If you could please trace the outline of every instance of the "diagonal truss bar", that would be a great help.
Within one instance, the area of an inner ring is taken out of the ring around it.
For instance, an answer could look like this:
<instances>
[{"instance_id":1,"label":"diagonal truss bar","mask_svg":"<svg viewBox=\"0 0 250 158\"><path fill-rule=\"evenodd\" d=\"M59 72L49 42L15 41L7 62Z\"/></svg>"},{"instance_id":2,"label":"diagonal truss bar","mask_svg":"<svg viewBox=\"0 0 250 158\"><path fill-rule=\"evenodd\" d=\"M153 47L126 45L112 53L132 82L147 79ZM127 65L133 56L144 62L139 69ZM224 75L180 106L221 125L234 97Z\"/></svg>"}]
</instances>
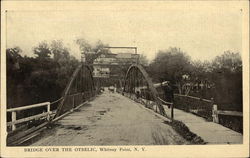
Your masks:
<instances>
[{"instance_id":1,"label":"diagonal truss bar","mask_svg":"<svg viewBox=\"0 0 250 158\"><path fill-rule=\"evenodd\" d=\"M126 74L124 87L123 91L125 92L132 93L130 86L134 92L133 88L137 87L136 86L136 82L140 82L139 83L142 81L138 81L136 80L140 80L139 77L138 73L136 73L136 71L140 73L145 80L149 90L153 98L157 105L161 115L166 116L165 110L164 109L162 105L160 100L158 98L159 96L157 91L153 84L152 80L151 79L148 74L142 66L138 64L132 64L129 68Z\"/></svg>"},{"instance_id":2,"label":"diagonal truss bar","mask_svg":"<svg viewBox=\"0 0 250 158\"><path fill-rule=\"evenodd\" d=\"M95 95L95 87L91 69L90 68L88 65L82 64L77 67L77 68L74 72L69 81L62 95L62 99L57 109L56 114L54 117L55 118L61 115L65 110L67 105L65 104L73 104L71 109L74 108L75 104L75 99L77 99L79 103L79 98L81 98L80 103L85 101L83 99L89 98ZM73 102L69 103L66 103L66 101L67 97L72 97ZM75 95L70 95L70 94L72 91L78 95L78 96L75 97Z\"/></svg>"}]
</instances>

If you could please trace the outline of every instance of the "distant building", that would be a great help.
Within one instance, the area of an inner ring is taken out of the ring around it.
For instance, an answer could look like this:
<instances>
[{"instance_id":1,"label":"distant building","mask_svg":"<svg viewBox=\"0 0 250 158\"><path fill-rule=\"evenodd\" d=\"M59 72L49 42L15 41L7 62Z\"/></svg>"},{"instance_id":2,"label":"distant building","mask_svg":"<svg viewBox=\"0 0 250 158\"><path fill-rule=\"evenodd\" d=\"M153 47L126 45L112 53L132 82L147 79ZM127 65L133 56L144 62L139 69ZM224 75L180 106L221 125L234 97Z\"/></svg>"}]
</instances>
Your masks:
<instances>
[{"instance_id":1,"label":"distant building","mask_svg":"<svg viewBox=\"0 0 250 158\"><path fill-rule=\"evenodd\" d=\"M102 54L97 58L95 59L93 63L94 65L93 77L102 78L109 78L110 76L110 65L112 65L116 64L116 54L108 53L106 54Z\"/></svg>"},{"instance_id":2,"label":"distant building","mask_svg":"<svg viewBox=\"0 0 250 158\"><path fill-rule=\"evenodd\" d=\"M93 63L94 65L93 77L102 78L108 78L110 77L111 67L114 66L119 66L130 65L137 62L138 58L139 58L139 54L125 53L119 53L115 54L111 53L106 53L108 54L102 54L97 58L95 59Z\"/></svg>"},{"instance_id":3,"label":"distant building","mask_svg":"<svg viewBox=\"0 0 250 158\"><path fill-rule=\"evenodd\" d=\"M101 54L99 57L95 59L93 64L103 65L116 63L116 55L118 54L107 53L109 54Z\"/></svg>"},{"instance_id":4,"label":"distant building","mask_svg":"<svg viewBox=\"0 0 250 158\"><path fill-rule=\"evenodd\" d=\"M126 65L130 65L137 62L139 58L139 54L125 53L120 53L116 55L117 61L119 64Z\"/></svg>"},{"instance_id":5,"label":"distant building","mask_svg":"<svg viewBox=\"0 0 250 158\"><path fill-rule=\"evenodd\" d=\"M110 76L110 69L108 67L98 66L94 66L93 76L95 77L102 78L109 78Z\"/></svg>"}]
</instances>

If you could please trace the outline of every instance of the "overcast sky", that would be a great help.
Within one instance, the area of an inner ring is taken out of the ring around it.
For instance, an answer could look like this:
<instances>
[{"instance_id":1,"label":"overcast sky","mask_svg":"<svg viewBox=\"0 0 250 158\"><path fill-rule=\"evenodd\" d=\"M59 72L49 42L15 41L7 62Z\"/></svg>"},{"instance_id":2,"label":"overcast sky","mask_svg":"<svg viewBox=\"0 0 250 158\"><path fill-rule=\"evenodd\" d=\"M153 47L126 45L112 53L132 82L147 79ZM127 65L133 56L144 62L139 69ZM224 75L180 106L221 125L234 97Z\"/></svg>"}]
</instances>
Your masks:
<instances>
[{"instance_id":1,"label":"overcast sky","mask_svg":"<svg viewBox=\"0 0 250 158\"><path fill-rule=\"evenodd\" d=\"M138 47L138 53L144 54L151 60L154 58L157 51L166 49L170 47L179 47L194 59L209 60L222 53L227 50L230 50L241 53L242 24L241 11L239 6L225 5L197 5L167 5L163 7L154 7L146 5L137 9L133 7L109 7L105 9L90 9L86 6L82 6L82 10L56 11L9 11L7 14L7 47L19 46L25 55L33 55L32 48L37 45L42 40L50 41L54 39L58 39L63 40L64 44L70 48L72 54L79 58L80 54L79 48L74 41L78 38L84 38L92 44L99 40L112 46L134 46Z\"/></svg>"}]
</instances>

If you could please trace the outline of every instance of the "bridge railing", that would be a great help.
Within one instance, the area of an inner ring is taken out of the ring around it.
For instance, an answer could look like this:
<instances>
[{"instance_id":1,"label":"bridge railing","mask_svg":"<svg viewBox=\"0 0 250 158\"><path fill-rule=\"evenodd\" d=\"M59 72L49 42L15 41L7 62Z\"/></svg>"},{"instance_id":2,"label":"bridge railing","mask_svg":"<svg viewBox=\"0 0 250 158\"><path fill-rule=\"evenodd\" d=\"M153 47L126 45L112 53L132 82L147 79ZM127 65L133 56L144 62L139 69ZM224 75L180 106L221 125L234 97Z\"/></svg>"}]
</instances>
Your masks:
<instances>
[{"instance_id":1,"label":"bridge railing","mask_svg":"<svg viewBox=\"0 0 250 158\"><path fill-rule=\"evenodd\" d=\"M30 105L19 107L15 108L7 109L7 113L11 113L11 121L9 122L7 122L7 126L11 126L12 127L11 129L12 131L16 130L16 125L19 124L30 121L36 119L45 118L49 120L49 118L52 113L52 110L51 112L50 107L51 103L49 102L45 102L41 103ZM42 111L43 112L32 116L25 117L23 118L17 119L17 112L24 111L24 110L28 110L40 107L44 107L45 106L47 107L47 111L46 112Z\"/></svg>"},{"instance_id":2,"label":"bridge railing","mask_svg":"<svg viewBox=\"0 0 250 158\"><path fill-rule=\"evenodd\" d=\"M143 86L141 90L140 88L140 93L139 95L132 93L126 93L119 90L116 92L121 93L125 96L143 105L147 108L151 109L157 113L159 113L161 116L162 114L160 110L158 105L156 104L159 104L164 107L165 106L169 106L170 110L170 112L165 113L165 115L164 116L171 120L175 119L174 118L174 107L173 103L164 101L164 100L159 97L157 97L157 100L154 98L150 92L148 92L149 90L144 87Z\"/></svg>"},{"instance_id":3,"label":"bridge railing","mask_svg":"<svg viewBox=\"0 0 250 158\"><path fill-rule=\"evenodd\" d=\"M213 99L209 100L196 97L179 94L174 94L174 99L175 107L178 109L184 110L185 111L190 112L205 118L210 121L212 121L213 120L212 113L214 103Z\"/></svg>"},{"instance_id":4,"label":"bridge railing","mask_svg":"<svg viewBox=\"0 0 250 158\"><path fill-rule=\"evenodd\" d=\"M174 94L174 100L175 108L183 110L187 112L190 112L202 117L209 121L214 121L212 122L217 123L234 130L242 133L243 129L243 125L242 122L243 116L242 112L235 111L219 110L217 105L212 98L210 100L192 96L178 94Z\"/></svg>"},{"instance_id":5,"label":"bridge railing","mask_svg":"<svg viewBox=\"0 0 250 158\"><path fill-rule=\"evenodd\" d=\"M75 108L82 103L89 100L95 96L94 92L90 91L85 91L83 92L72 94L67 95L64 97L61 98L64 99L64 107L61 111L61 113L64 113L71 110Z\"/></svg>"},{"instance_id":6,"label":"bridge railing","mask_svg":"<svg viewBox=\"0 0 250 158\"><path fill-rule=\"evenodd\" d=\"M62 97L52 102L46 102L29 105L24 106L20 107L7 109L7 114L10 113L11 117L11 121L7 122L7 127L11 127L10 131L15 131L17 128L17 124L21 124L27 122L27 124L31 124L32 122L29 121L36 120L41 120L50 121L50 120L52 117L52 115L55 115L57 108L59 104L62 99L66 98L65 104L68 104L70 109L64 109L68 111L75 107L79 105L93 96L94 95L90 92L86 91L87 92L83 92L74 94L67 95L66 97ZM25 117L20 118L17 116L19 112L24 111L26 111L27 109L28 116L23 116ZM33 116L33 112L30 111L33 110L37 112ZM41 109L37 109L40 107L46 107ZM46 111L45 112L45 108L46 108Z\"/></svg>"},{"instance_id":7,"label":"bridge railing","mask_svg":"<svg viewBox=\"0 0 250 158\"><path fill-rule=\"evenodd\" d=\"M215 104L214 103L212 112L213 122L217 123L234 130L238 132L243 133L243 113L238 111L232 111L222 110L218 110L218 106Z\"/></svg>"},{"instance_id":8,"label":"bridge railing","mask_svg":"<svg viewBox=\"0 0 250 158\"><path fill-rule=\"evenodd\" d=\"M146 107L153 110L163 116L168 118L172 120L173 118L173 104L170 104L164 101L159 99L159 95L156 88L160 85L154 85L151 78L143 67L142 65L134 64L132 64L129 68L124 79L124 84L122 92L125 95L138 102L142 103ZM166 105L166 104L171 106L171 111L166 113L164 105Z\"/></svg>"},{"instance_id":9,"label":"bridge railing","mask_svg":"<svg viewBox=\"0 0 250 158\"><path fill-rule=\"evenodd\" d=\"M92 99L97 94L96 89L93 78L91 69L89 66L82 63L77 68L74 72L62 94L62 97L57 100L53 102L48 102L36 104L9 109L7 111L7 133L8 131L7 140L7 144L12 145L23 143L23 141L26 141L33 137L33 134L37 134L48 125L53 122L63 117L72 112L88 101Z\"/></svg>"},{"instance_id":10,"label":"bridge railing","mask_svg":"<svg viewBox=\"0 0 250 158\"><path fill-rule=\"evenodd\" d=\"M68 112L75 108L75 107L83 102L88 100L94 96L96 95L96 90L93 78L91 69L88 65L82 64L78 66L78 67L74 72L64 91L62 95L63 98L60 102L57 108L57 112L54 118L58 117L63 114Z\"/></svg>"}]
</instances>

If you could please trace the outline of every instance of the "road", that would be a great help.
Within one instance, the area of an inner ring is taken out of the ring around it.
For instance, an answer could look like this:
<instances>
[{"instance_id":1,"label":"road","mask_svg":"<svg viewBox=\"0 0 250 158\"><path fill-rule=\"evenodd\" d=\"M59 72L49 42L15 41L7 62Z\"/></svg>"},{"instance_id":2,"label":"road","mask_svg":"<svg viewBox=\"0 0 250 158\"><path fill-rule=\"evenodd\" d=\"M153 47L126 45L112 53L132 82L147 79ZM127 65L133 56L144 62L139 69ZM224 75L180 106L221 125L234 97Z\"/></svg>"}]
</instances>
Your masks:
<instances>
[{"instance_id":1,"label":"road","mask_svg":"<svg viewBox=\"0 0 250 158\"><path fill-rule=\"evenodd\" d=\"M185 139L173 130L171 126L165 124L163 120L152 112L149 111L135 102L119 94L105 91L105 92L92 101L83 106L76 111L68 115L62 119L56 122L55 127L44 132L46 133L42 135L41 139L32 144L32 146L55 146L100 145L157 145L180 144L190 144Z\"/></svg>"}]
</instances>

